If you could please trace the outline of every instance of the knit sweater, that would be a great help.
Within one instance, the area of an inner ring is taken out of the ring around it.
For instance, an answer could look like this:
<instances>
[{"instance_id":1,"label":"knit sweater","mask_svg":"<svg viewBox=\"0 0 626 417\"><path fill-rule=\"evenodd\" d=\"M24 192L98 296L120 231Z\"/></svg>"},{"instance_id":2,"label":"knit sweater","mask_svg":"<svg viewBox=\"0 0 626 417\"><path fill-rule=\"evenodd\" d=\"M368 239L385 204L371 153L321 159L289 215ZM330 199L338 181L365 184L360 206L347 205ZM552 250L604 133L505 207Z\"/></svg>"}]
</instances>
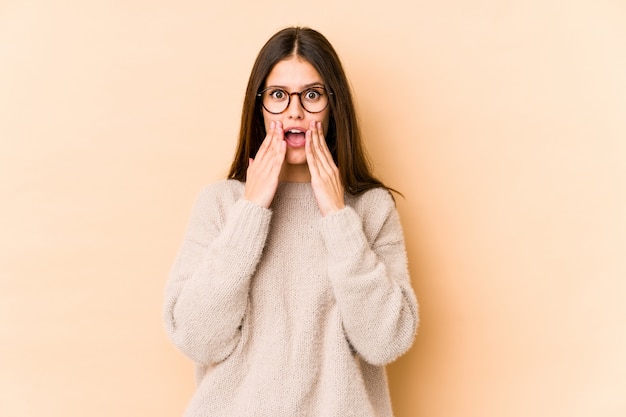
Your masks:
<instances>
[{"instance_id":1,"label":"knit sweater","mask_svg":"<svg viewBox=\"0 0 626 417\"><path fill-rule=\"evenodd\" d=\"M195 363L197 389L185 413L186 417L387 417L393 416L384 366L397 358L411 347L418 324L417 302L410 281L403 235L395 204L389 192L383 189L374 189L356 197L346 196L346 207L325 217L321 215L310 183L280 183L269 210L243 199L244 184L235 180L222 180L205 188L197 199L183 243L171 272L165 291L164 318L168 335L177 348Z\"/></svg>"}]
</instances>

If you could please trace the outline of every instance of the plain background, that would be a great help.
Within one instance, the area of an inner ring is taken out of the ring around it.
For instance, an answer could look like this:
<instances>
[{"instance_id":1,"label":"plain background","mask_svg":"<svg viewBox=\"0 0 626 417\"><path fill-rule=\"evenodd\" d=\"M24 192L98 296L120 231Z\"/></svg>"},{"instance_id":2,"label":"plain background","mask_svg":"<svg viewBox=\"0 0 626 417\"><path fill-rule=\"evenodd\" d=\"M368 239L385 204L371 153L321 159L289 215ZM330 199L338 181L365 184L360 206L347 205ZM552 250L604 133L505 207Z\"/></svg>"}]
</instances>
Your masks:
<instances>
[{"instance_id":1,"label":"plain background","mask_svg":"<svg viewBox=\"0 0 626 417\"><path fill-rule=\"evenodd\" d=\"M0 411L2 417L59 416L180 416L193 391L192 365L167 341L160 316L164 284L199 189L225 175L233 156L244 89L255 56L270 35L287 25L309 25L326 35L340 54L355 91L368 149L381 179L405 194L397 202L404 226L414 286L421 304L422 325L412 351L388 368L396 417L622 416L626 414L626 7L622 0L490 0L284 1L2 0L0 4Z\"/></svg>"}]
</instances>

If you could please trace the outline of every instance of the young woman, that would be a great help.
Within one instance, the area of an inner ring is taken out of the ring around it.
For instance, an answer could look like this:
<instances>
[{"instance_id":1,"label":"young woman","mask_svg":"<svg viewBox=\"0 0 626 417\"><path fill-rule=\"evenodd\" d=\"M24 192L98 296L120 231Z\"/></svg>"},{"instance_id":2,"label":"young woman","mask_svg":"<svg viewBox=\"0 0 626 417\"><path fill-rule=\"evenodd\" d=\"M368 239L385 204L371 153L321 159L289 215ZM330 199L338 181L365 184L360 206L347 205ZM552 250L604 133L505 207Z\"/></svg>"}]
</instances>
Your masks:
<instances>
[{"instance_id":1,"label":"young woman","mask_svg":"<svg viewBox=\"0 0 626 417\"><path fill-rule=\"evenodd\" d=\"M364 154L349 85L337 55L327 39L313 29L294 27L277 32L262 48L252 70L244 101L238 148L228 178L207 187L198 197L184 241L167 283L164 314L168 335L176 346L196 364L197 389L185 415L189 417L297 417L392 417L392 412L384 366L402 355L412 344L418 324L417 302L410 283L402 229L390 190L371 174Z\"/></svg>"}]
</instances>

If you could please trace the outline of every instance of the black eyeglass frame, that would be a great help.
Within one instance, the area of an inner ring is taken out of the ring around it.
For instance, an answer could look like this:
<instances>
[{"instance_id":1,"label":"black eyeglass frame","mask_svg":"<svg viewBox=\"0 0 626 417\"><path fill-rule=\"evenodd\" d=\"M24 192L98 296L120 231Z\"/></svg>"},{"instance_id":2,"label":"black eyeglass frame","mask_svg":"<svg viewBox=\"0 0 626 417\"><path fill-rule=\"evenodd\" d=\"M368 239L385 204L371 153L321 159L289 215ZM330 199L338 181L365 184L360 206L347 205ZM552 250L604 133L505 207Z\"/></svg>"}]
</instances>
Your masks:
<instances>
[{"instance_id":1,"label":"black eyeglass frame","mask_svg":"<svg viewBox=\"0 0 626 417\"><path fill-rule=\"evenodd\" d=\"M290 106L291 98L294 94L298 96L300 106L309 113L313 114L317 114L322 112L327 109L330 102L330 97L334 94L325 87L321 85L317 85L305 89L299 92L294 92L290 93L283 88L275 87L269 87L257 93L257 97L260 99L262 107L268 112L275 115L284 113ZM322 89L328 94L329 98L324 108L318 111L313 112L307 109L303 103L301 97L302 94L314 89ZM287 94L288 98L287 104L283 110L279 112L273 112L268 109L265 106L263 102L263 94L270 90L278 90L282 91Z\"/></svg>"}]
</instances>

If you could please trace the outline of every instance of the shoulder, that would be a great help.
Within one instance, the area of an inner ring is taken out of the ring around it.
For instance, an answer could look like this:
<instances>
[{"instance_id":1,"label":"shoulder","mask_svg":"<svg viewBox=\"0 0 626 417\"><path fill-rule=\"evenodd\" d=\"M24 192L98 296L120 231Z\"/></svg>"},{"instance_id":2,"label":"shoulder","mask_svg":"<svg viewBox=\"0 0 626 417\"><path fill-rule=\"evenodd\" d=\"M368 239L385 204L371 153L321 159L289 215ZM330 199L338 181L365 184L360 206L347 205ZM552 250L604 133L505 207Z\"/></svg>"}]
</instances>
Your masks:
<instances>
[{"instance_id":1,"label":"shoulder","mask_svg":"<svg viewBox=\"0 0 626 417\"><path fill-rule=\"evenodd\" d=\"M371 237L377 236L383 227L391 224L399 227L398 216L395 201L389 190L381 187L369 190L362 194L357 196L348 196L346 199L346 205L352 208L362 220L364 232Z\"/></svg>"},{"instance_id":2,"label":"shoulder","mask_svg":"<svg viewBox=\"0 0 626 417\"><path fill-rule=\"evenodd\" d=\"M225 218L225 214L229 211L230 207L240 200L244 190L244 184L237 180L225 179L210 184L201 189L196 199L193 210L192 217L200 221L209 221L209 219L217 223L222 223Z\"/></svg>"},{"instance_id":3,"label":"shoulder","mask_svg":"<svg viewBox=\"0 0 626 417\"><path fill-rule=\"evenodd\" d=\"M357 196L348 196L346 199L346 204L350 206L359 213L369 214L372 215L379 214L385 216L391 210L395 210L395 202L390 191L385 188L380 187L378 188L371 189Z\"/></svg>"},{"instance_id":4,"label":"shoulder","mask_svg":"<svg viewBox=\"0 0 626 417\"><path fill-rule=\"evenodd\" d=\"M201 189L197 199L199 204L231 204L240 199L244 191L244 184L238 180L228 179L223 179L210 184Z\"/></svg>"}]
</instances>

